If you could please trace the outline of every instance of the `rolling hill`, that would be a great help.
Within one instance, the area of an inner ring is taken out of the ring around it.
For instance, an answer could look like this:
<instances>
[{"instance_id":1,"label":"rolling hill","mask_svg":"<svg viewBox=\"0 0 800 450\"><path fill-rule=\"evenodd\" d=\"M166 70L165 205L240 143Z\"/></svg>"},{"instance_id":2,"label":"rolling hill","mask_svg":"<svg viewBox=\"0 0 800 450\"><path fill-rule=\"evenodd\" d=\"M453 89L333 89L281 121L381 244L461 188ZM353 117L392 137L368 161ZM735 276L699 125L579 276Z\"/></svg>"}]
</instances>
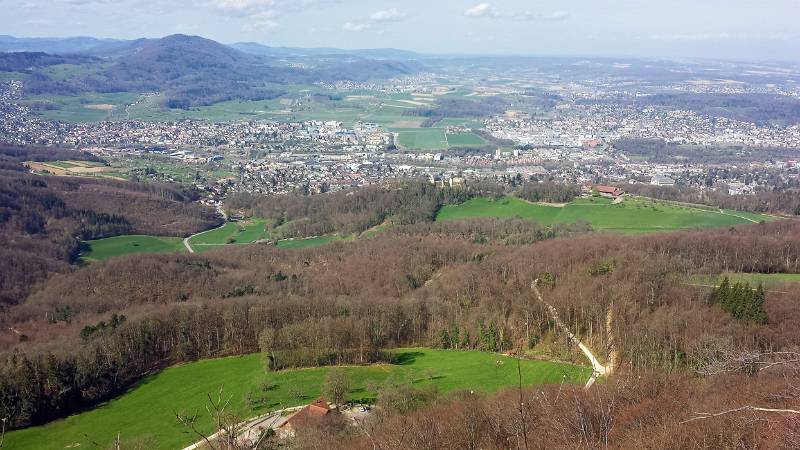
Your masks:
<instances>
[{"instance_id":1,"label":"rolling hill","mask_svg":"<svg viewBox=\"0 0 800 450\"><path fill-rule=\"evenodd\" d=\"M84 39L73 41L0 38L0 49L23 50L27 53L0 53L0 71L24 71L30 74L25 81L25 93L30 94L48 94L71 95L84 92L160 92L163 96L164 105L171 108L186 108L208 105L230 100L267 100L283 95L282 84L306 84L322 81L331 82L341 80L364 81L417 73L424 68L420 63L406 59L410 54L397 51L357 51L364 56L349 54L322 55L322 50L310 51L314 56L303 59L304 68L299 68L281 52L255 51L257 44L240 45L246 52L202 37L177 34L158 39L141 39L130 41L111 41ZM46 70L49 65L81 66L65 79ZM64 53L69 56L57 56L46 51Z\"/></svg>"}]
</instances>

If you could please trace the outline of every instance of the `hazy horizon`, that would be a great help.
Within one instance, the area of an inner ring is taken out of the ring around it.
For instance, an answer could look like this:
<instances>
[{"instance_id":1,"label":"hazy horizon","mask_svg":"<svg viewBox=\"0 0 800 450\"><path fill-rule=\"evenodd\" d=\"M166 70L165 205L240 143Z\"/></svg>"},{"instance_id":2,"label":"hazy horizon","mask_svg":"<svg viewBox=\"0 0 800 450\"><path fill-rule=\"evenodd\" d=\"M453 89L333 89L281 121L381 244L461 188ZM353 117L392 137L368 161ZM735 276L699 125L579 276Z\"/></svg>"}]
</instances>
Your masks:
<instances>
[{"instance_id":1,"label":"hazy horizon","mask_svg":"<svg viewBox=\"0 0 800 450\"><path fill-rule=\"evenodd\" d=\"M177 33L203 36L223 43L254 42L269 46L359 48L395 48L430 54L620 57L655 58L695 58L800 61L800 33L793 22L800 8L798 0L768 0L764 2L707 0L696 2L680 0L654 4L633 0L615 2L578 0L527 2L521 0L424 2L419 0L401 2L382 0L177 0L170 3L152 0L29 0L25 2L0 0L0 5L8 12L0 20L1 33L21 37L64 37L87 36L118 39L153 38Z\"/></svg>"}]
</instances>

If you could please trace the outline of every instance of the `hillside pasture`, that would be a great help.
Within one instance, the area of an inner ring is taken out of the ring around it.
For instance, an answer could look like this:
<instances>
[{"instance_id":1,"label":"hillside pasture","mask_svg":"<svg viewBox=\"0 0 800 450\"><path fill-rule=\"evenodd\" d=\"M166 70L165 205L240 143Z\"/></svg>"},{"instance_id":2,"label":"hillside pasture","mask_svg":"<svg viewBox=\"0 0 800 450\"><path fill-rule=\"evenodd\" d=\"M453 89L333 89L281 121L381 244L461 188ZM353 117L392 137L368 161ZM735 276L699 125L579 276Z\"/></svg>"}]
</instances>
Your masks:
<instances>
[{"instance_id":1,"label":"hillside pasture","mask_svg":"<svg viewBox=\"0 0 800 450\"><path fill-rule=\"evenodd\" d=\"M712 209L698 208L686 205L677 205L644 198L626 198L622 203L614 204L609 199L598 197L580 198L562 207L532 203L515 197L508 196L498 199L476 198L459 205L450 205L443 207L437 216L437 220L454 220L479 217L518 217L532 220L544 224L589 222L595 230L625 233L637 233L732 226L773 219L768 216L731 214Z\"/></svg>"},{"instance_id":2,"label":"hillside pasture","mask_svg":"<svg viewBox=\"0 0 800 450\"><path fill-rule=\"evenodd\" d=\"M270 235L266 229L269 221L265 219L255 218L237 222L228 222L221 227L202 233L193 236L189 239L189 243L194 251L200 253L211 250L220 246L235 244L248 244L268 239Z\"/></svg>"},{"instance_id":3,"label":"hillside pasture","mask_svg":"<svg viewBox=\"0 0 800 450\"><path fill-rule=\"evenodd\" d=\"M177 237L165 237L142 235L126 235L94 240L85 242L88 248L81 255L82 259L90 261L95 260L103 260L124 255L142 253L160 253L183 252L186 250L182 243L182 239Z\"/></svg>"},{"instance_id":4,"label":"hillside pasture","mask_svg":"<svg viewBox=\"0 0 800 450\"><path fill-rule=\"evenodd\" d=\"M6 445L16 450L60 450L66 448L92 448L94 442L104 448L111 445L118 433L124 443L147 437L148 448L175 449L190 444L197 439L178 423L175 417L176 412L198 413L198 428L209 435L213 431L212 421L205 412L208 394L215 396L222 386L226 398L231 397L230 408L244 418L256 416L272 410L309 403L319 396L329 367L265 372L259 354L208 360L171 367L146 378L125 394L94 409L44 425L11 432L6 435ZM373 402L377 394L367 387L382 382L391 374L408 379L416 386L433 386L442 394L460 390L491 392L517 384L517 363L513 358L475 351L450 351L415 348L396 350L398 364L346 367L345 371L352 381L350 401ZM563 382L584 382L590 376L590 370L579 366L541 361L522 360L522 381L525 386ZM248 406L244 399L248 391L265 399L256 407Z\"/></svg>"}]
</instances>

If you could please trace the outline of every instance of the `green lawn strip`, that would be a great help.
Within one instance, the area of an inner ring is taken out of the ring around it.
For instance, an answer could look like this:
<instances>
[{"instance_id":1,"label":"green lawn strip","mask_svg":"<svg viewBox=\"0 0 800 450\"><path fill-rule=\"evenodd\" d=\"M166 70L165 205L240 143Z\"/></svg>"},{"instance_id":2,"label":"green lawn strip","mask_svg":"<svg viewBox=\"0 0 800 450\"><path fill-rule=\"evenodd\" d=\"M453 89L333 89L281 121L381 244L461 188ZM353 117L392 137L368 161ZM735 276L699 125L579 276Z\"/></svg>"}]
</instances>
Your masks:
<instances>
[{"instance_id":1,"label":"green lawn strip","mask_svg":"<svg viewBox=\"0 0 800 450\"><path fill-rule=\"evenodd\" d=\"M178 237L166 237L143 235L126 235L89 241L86 242L90 249L82 254L82 258L88 260L102 260L129 254L144 253L155 253L184 252L185 248L182 243L182 239Z\"/></svg>"},{"instance_id":2,"label":"green lawn strip","mask_svg":"<svg viewBox=\"0 0 800 450\"><path fill-rule=\"evenodd\" d=\"M449 146L453 147L464 146L478 146L487 144L485 140L479 136L473 133L456 133L454 134L447 134L447 139Z\"/></svg>"},{"instance_id":3,"label":"green lawn strip","mask_svg":"<svg viewBox=\"0 0 800 450\"><path fill-rule=\"evenodd\" d=\"M597 230L627 233L718 227L746 224L766 216L754 215L746 217L735 215L722 214L718 211L699 209L688 206L672 204L643 198L626 198L624 202L615 205L607 198L580 198L563 207L530 203L521 199L509 196L500 199L476 198L459 205L447 205L439 213L436 220L453 220L477 217L517 217L533 220L543 224L568 223L579 221L589 222Z\"/></svg>"},{"instance_id":4,"label":"green lawn strip","mask_svg":"<svg viewBox=\"0 0 800 450\"><path fill-rule=\"evenodd\" d=\"M209 360L171 367L145 379L127 393L92 410L44 425L6 433L6 445L11 449L55 449L92 447L92 441L109 446L118 432L123 440L151 436L157 440L156 449L178 449L197 440L179 425L175 417L176 410L199 413L198 428L210 434L213 424L205 411L208 394L216 395L220 387L224 385L224 394L231 399L230 408L245 418L255 416L271 410L308 403L319 395L328 368L299 369L265 373L259 354ZM381 382L392 372L406 372L418 386L434 385L442 394L462 389L489 392L517 384L517 363L513 358L475 351L453 351L426 349L398 349L403 364L350 367L344 369L354 382L350 398L354 400L374 399L376 394L367 390L368 381ZM590 375L589 369L571 365L524 359L521 363L523 384L530 385L562 382L584 382ZM275 387L264 392L265 404L255 409L245 406L244 397L247 392L262 392L259 387L266 381Z\"/></svg>"},{"instance_id":5,"label":"green lawn strip","mask_svg":"<svg viewBox=\"0 0 800 450\"><path fill-rule=\"evenodd\" d=\"M791 284L800 283L800 274L784 273L772 273L768 274L760 273L740 273L730 272L717 275L697 275L690 277L689 282L692 284L698 284L712 286L718 286L726 276L731 283L742 282L748 283L754 287L762 283L766 288L775 287L779 287L786 284Z\"/></svg>"},{"instance_id":6,"label":"green lawn strip","mask_svg":"<svg viewBox=\"0 0 800 450\"><path fill-rule=\"evenodd\" d=\"M399 133L399 144L405 148L416 149L446 149L447 143L444 130L440 128L391 128L390 131Z\"/></svg>"}]
</instances>

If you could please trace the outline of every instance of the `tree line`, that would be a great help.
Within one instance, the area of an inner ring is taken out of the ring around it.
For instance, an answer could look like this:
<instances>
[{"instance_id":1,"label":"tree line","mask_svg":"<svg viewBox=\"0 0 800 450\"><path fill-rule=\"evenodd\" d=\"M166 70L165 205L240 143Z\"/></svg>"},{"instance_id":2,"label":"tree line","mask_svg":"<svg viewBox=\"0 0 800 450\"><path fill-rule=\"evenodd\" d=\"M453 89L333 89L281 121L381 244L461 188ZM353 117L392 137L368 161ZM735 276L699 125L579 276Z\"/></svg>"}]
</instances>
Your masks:
<instances>
[{"instance_id":1,"label":"tree line","mask_svg":"<svg viewBox=\"0 0 800 450\"><path fill-rule=\"evenodd\" d=\"M6 357L0 369L0 406L14 428L47 421L112 397L152 371L175 362L262 351L274 358L264 366L279 370L286 367L379 361L383 350L407 345L494 351L533 348L541 355L578 362L582 359L529 290L532 278L548 279L542 294L556 307L563 322L594 349L608 349L612 338L606 325L611 310L613 338L623 369L635 372L653 370L685 371L711 348L789 349L800 340L796 324L800 317L798 292L783 294L764 293L765 322L738 320L720 306L708 303L709 291L680 282L688 275L726 271L800 271L800 226L790 221L725 229L637 237L580 235L510 246L491 239L481 243L457 234L389 234L297 252L259 244L200 255L149 255L117 258L49 279L23 303L3 316L3 329L14 328L28 338L7 332L1 335Z\"/></svg>"}]
</instances>

